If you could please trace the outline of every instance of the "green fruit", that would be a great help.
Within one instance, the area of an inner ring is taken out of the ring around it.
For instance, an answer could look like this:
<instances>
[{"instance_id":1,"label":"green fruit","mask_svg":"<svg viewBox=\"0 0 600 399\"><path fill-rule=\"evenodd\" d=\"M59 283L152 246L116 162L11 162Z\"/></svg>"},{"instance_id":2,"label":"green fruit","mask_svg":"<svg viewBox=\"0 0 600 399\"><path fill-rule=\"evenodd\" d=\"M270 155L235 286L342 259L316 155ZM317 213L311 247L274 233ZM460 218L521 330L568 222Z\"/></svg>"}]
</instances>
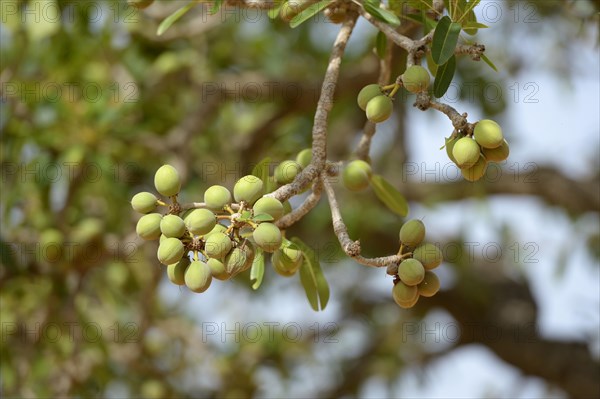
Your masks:
<instances>
[{"instance_id":1,"label":"green fruit","mask_svg":"<svg viewBox=\"0 0 600 399\"><path fill-rule=\"evenodd\" d=\"M282 242L282 237L280 229L276 225L272 223L260 223L253 233L253 238L257 245L265 251L268 252L273 252L277 250L280 246Z\"/></svg>"},{"instance_id":2,"label":"green fruit","mask_svg":"<svg viewBox=\"0 0 600 399\"><path fill-rule=\"evenodd\" d=\"M227 227L219 223L217 223L213 229L208 233L205 236L207 237L214 233L221 232L219 233L224 233L227 231Z\"/></svg>"},{"instance_id":3,"label":"green fruit","mask_svg":"<svg viewBox=\"0 0 600 399\"><path fill-rule=\"evenodd\" d=\"M493 162L499 162L503 161L507 159L509 155L509 146L506 140L503 140L500 146L492 149L482 148L483 154L488 161Z\"/></svg>"},{"instance_id":4,"label":"green fruit","mask_svg":"<svg viewBox=\"0 0 600 399\"><path fill-rule=\"evenodd\" d=\"M377 84L371 84L362 88L357 97L357 102L360 108L364 111L366 111L367 105L374 97L381 96L383 93L380 86Z\"/></svg>"},{"instance_id":5,"label":"green fruit","mask_svg":"<svg viewBox=\"0 0 600 399\"><path fill-rule=\"evenodd\" d=\"M352 191L361 191L367 188L369 185L370 178L372 174L372 169L370 165L366 162L361 160L355 160L350 162L344 170L342 175L344 186L348 189Z\"/></svg>"},{"instance_id":6,"label":"green fruit","mask_svg":"<svg viewBox=\"0 0 600 399\"><path fill-rule=\"evenodd\" d=\"M136 232L138 236L145 240L155 240L159 238L161 234L160 225L162 219L162 215L158 213L153 213L142 216L137 223L136 228Z\"/></svg>"},{"instance_id":7,"label":"green fruit","mask_svg":"<svg viewBox=\"0 0 600 399\"><path fill-rule=\"evenodd\" d=\"M223 210L224 206L231 203L232 197L230 191L225 187L218 185L213 185L206 190L204 194L204 202L208 208L214 211L218 211Z\"/></svg>"},{"instance_id":8,"label":"green fruit","mask_svg":"<svg viewBox=\"0 0 600 399\"><path fill-rule=\"evenodd\" d=\"M310 147L299 152L296 158L296 162L303 168L305 168L309 165L312 160L312 150Z\"/></svg>"},{"instance_id":9,"label":"green fruit","mask_svg":"<svg viewBox=\"0 0 600 399\"><path fill-rule=\"evenodd\" d=\"M151 193L147 192L140 192L133 196L131 202L132 208L136 211L140 213L145 214L152 212L156 209L157 205L157 199L155 195Z\"/></svg>"},{"instance_id":10,"label":"green fruit","mask_svg":"<svg viewBox=\"0 0 600 399\"><path fill-rule=\"evenodd\" d=\"M155 175L154 182L156 190L162 195L169 197L177 195L179 192L181 187L181 183L179 175L177 171L173 166L169 165L162 165L157 171Z\"/></svg>"},{"instance_id":11,"label":"green fruit","mask_svg":"<svg viewBox=\"0 0 600 399\"><path fill-rule=\"evenodd\" d=\"M127 1L128 5L129 5L137 9L144 9L150 6L154 1L155 0L129 0Z\"/></svg>"},{"instance_id":12,"label":"green fruit","mask_svg":"<svg viewBox=\"0 0 600 399\"><path fill-rule=\"evenodd\" d=\"M183 244L179 239L175 238L166 238L163 242L159 244L157 255L158 259L162 264L167 265L175 263L179 261L183 256L185 252L185 248Z\"/></svg>"},{"instance_id":13,"label":"green fruit","mask_svg":"<svg viewBox=\"0 0 600 399\"><path fill-rule=\"evenodd\" d=\"M495 148L501 145L503 141L503 136L502 131L499 125L493 120L486 119L480 121L475 125L474 132L474 137L476 141L481 147L486 148Z\"/></svg>"},{"instance_id":14,"label":"green fruit","mask_svg":"<svg viewBox=\"0 0 600 399\"><path fill-rule=\"evenodd\" d=\"M168 238L171 237L175 238L179 238L183 236L185 232L186 228L184 221L179 216L175 215L167 215L163 217L160 223L160 229L163 235Z\"/></svg>"},{"instance_id":15,"label":"green fruit","mask_svg":"<svg viewBox=\"0 0 600 399\"><path fill-rule=\"evenodd\" d=\"M281 185L291 183L300 172L301 172L302 168L297 162L291 160L287 160L282 162L275 168L274 172L274 176L277 183Z\"/></svg>"},{"instance_id":16,"label":"green fruit","mask_svg":"<svg viewBox=\"0 0 600 399\"><path fill-rule=\"evenodd\" d=\"M301 251L297 249L288 247L284 248L281 248L274 252L271 259L272 264L276 272L281 275L285 277L289 277L295 274L298 269L299 269L303 262L303 255Z\"/></svg>"},{"instance_id":17,"label":"green fruit","mask_svg":"<svg viewBox=\"0 0 600 399\"><path fill-rule=\"evenodd\" d=\"M366 116L371 122L378 123L382 122L386 120L391 116L393 107L393 103L391 99L385 95L381 95L375 97L368 102L366 109Z\"/></svg>"},{"instance_id":18,"label":"green fruit","mask_svg":"<svg viewBox=\"0 0 600 399\"><path fill-rule=\"evenodd\" d=\"M426 243L417 247L413 252L413 259L418 260L423 266L427 270L431 270L439 266L443 259L442 253L438 247L431 243Z\"/></svg>"},{"instance_id":19,"label":"green fruit","mask_svg":"<svg viewBox=\"0 0 600 399\"><path fill-rule=\"evenodd\" d=\"M459 135L455 136L457 137L451 138L453 137L445 138L445 147L447 155L452 162L456 164L457 163L452 153L454 146L458 140L465 136Z\"/></svg>"},{"instance_id":20,"label":"green fruit","mask_svg":"<svg viewBox=\"0 0 600 399\"><path fill-rule=\"evenodd\" d=\"M177 285L184 285L185 283L184 277L186 269L191 263L188 257L184 257L176 263L171 264L167 266L167 276L171 282Z\"/></svg>"},{"instance_id":21,"label":"green fruit","mask_svg":"<svg viewBox=\"0 0 600 399\"><path fill-rule=\"evenodd\" d=\"M418 298L418 291L416 286L408 286L402 282L398 282L393 288L392 293L394 300L400 307L405 308L409 308L413 306Z\"/></svg>"},{"instance_id":22,"label":"green fruit","mask_svg":"<svg viewBox=\"0 0 600 399\"><path fill-rule=\"evenodd\" d=\"M196 209L188 214L184 220L185 224L187 228L192 234L197 235L205 235L210 232L216 225L216 215L212 211L205 209Z\"/></svg>"},{"instance_id":23,"label":"green fruit","mask_svg":"<svg viewBox=\"0 0 600 399\"><path fill-rule=\"evenodd\" d=\"M480 150L479 146L476 141L468 137L463 137L455 143L453 148L452 153L459 168L468 168L474 165L479 159L480 154Z\"/></svg>"},{"instance_id":24,"label":"green fruit","mask_svg":"<svg viewBox=\"0 0 600 399\"><path fill-rule=\"evenodd\" d=\"M237 202L245 201L247 204L251 205L263 195L263 182L259 177L248 175L243 177L235 184L234 189L234 197Z\"/></svg>"},{"instance_id":25,"label":"green fruit","mask_svg":"<svg viewBox=\"0 0 600 399\"><path fill-rule=\"evenodd\" d=\"M212 276L217 279L223 281L228 280L231 276L226 272L225 268L225 264L220 260L211 258L206 262L211 271Z\"/></svg>"},{"instance_id":26,"label":"green fruit","mask_svg":"<svg viewBox=\"0 0 600 399\"><path fill-rule=\"evenodd\" d=\"M487 166L487 162L484 156L481 154L479 159L473 166L469 168L465 168L461 169L461 173L464 178L469 181L472 182L479 180L485 173Z\"/></svg>"},{"instance_id":27,"label":"green fruit","mask_svg":"<svg viewBox=\"0 0 600 399\"><path fill-rule=\"evenodd\" d=\"M427 91L430 81L430 76L428 72L424 67L417 65L413 65L407 69L404 73L402 77L403 85L409 92L413 93L417 93Z\"/></svg>"},{"instance_id":28,"label":"green fruit","mask_svg":"<svg viewBox=\"0 0 600 399\"><path fill-rule=\"evenodd\" d=\"M417 288L420 295L426 297L431 297L439 291L440 287L440 283L439 279L435 273L430 271L426 271L424 278L422 282L418 284Z\"/></svg>"},{"instance_id":29,"label":"green fruit","mask_svg":"<svg viewBox=\"0 0 600 399\"><path fill-rule=\"evenodd\" d=\"M226 272L233 277L247 269L252 262L252 251L248 249L249 245L246 245L246 248L234 248L225 258L225 268Z\"/></svg>"},{"instance_id":30,"label":"green fruit","mask_svg":"<svg viewBox=\"0 0 600 399\"><path fill-rule=\"evenodd\" d=\"M218 232L211 234L206 238L205 247L205 251L207 255L211 258L221 259L222 258L229 253L233 245L231 240L228 235L221 232Z\"/></svg>"},{"instance_id":31,"label":"green fruit","mask_svg":"<svg viewBox=\"0 0 600 399\"><path fill-rule=\"evenodd\" d=\"M422 242L425 236L426 230L424 224L421 220L416 219L412 219L405 223L404 223L400 230L399 235L400 242L405 246L414 248Z\"/></svg>"},{"instance_id":32,"label":"green fruit","mask_svg":"<svg viewBox=\"0 0 600 399\"><path fill-rule=\"evenodd\" d=\"M184 275L185 285L192 291L197 293L201 293L206 291L211 284L212 280L212 276L210 267L205 263L201 261L193 261L187 268Z\"/></svg>"},{"instance_id":33,"label":"green fruit","mask_svg":"<svg viewBox=\"0 0 600 399\"><path fill-rule=\"evenodd\" d=\"M414 286L419 284L423 279L425 274L425 270L422 264L418 260L412 259L406 259L400 263L398 270L398 275L404 284L410 286Z\"/></svg>"},{"instance_id":34,"label":"green fruit","mask_svg":"<svg viewBox=\"0 0 600 399\"><path fill-rule=\"evenodd\" d=\"M253 211L254 215L267 214L273 217L275 221L279 219L283 216L284 212L284 208L282 203L278 200L274 198L270 197L262 197L255 203L253 207Z\"/></svg>"}]
</instances>

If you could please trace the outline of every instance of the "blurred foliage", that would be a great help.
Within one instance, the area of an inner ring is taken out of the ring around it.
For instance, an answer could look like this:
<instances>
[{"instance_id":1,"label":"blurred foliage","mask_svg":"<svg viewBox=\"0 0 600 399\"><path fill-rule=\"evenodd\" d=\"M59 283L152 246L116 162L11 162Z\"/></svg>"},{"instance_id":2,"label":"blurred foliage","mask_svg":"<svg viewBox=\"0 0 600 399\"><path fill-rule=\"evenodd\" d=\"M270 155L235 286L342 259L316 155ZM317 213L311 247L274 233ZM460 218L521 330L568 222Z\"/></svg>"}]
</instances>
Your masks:
<instances>
[{"instance_id":1,"label":"blurred foliage","mask_svg":"<svg viewBox=\"0 0 600 399\"><path fill-rule=\"evenodd\" d=\"M184 310L185 301L168 299L161 285L167 276L154 258L155 243L142 244L134 233L135 218L128 202L134 192L151 189L153 172L164 162L175 164L187 182L182 198L195 201L212 183L230 184L267 154L280 162L310 145L312 118L332 39L332 24L307 23L294 30L263 16L255 23L235 21L239 14L218 15L216 22L198 8L160 39L154 37L159 21L184 2L160 2L142 13L119 1L2 1L1 54L2 107L0 126L2 172L0 302L2 332L0 378L2 397L91 397L124 396L152 398L203 396L248 397L269 391L259 381L279 380L284 390L297 384L298 371L315 364L324 345L322 337L303 336L299 343L284 339L281 326L275 328L274 339L243 340L237 345L220 345L205 341L197 321L214 314L208 309L198 309L193 318ZM340 328L361 326L378 332L378 348L369 360L338 353L330 361L339 364L343 374L355 362L364 362L366 376L375 373L391 384L406 361L424 361L428 354L418 344L400 354L392 334L407 320L419 320L425 312L399 313L391 299L367 308L353 285L371 270L360 270L346 277L337 245L324 245L320 254L331 271L333 288L347 305L340 318ZM350 139L365 120L355 109L355 94L362 85L375 81L378 72L371 46L376 33L367 31L343 61L342 80L331 121L331 151L336 157L348 157ZM397 228L399 220L377 205L372 192L348 197L344 211L352 237L360 230L380 234ZM311 243L334 243L326 204L322 205L290 231ZM499 80L478 64L463 59L457 78L481 83ZM248 296L245 274L229 288L223 288L221 306ZM564 7L581 7L571 2L537 2L542 17L562 18ZM335 392L336 384L349 382L332 371L325 372L326 381L315 382L314 392ZM365 241L366 252L376 254L390 252L390 241L373 238ZM477 101L490 116L503 113L506 104ZM269 299L278 292L262 289L252 295ZM385 159L402 145L397 141L380 159ZM597 235L588 242L597 255ZM309 308L298 290L299 305ZM570 13L574 26L583 20ZM393 176L394 161L385 172ZM299 285L285 282L282 289ZM63 18L54 17L59 9Z\"/></svg>"}]
</instances>

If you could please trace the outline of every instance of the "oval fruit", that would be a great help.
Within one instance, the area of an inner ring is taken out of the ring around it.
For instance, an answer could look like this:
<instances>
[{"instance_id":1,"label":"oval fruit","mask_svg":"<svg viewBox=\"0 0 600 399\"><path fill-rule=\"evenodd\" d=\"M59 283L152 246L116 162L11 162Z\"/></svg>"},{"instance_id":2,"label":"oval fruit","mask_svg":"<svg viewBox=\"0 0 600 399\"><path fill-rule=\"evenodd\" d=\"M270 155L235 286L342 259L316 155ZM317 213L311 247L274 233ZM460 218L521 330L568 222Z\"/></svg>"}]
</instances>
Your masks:
<instances>
[{"instance_id":1,"label":"oval fruit","mask_svg":"<svg viewBox=\"0 0 600 399\"><path fill-rule=\"evenodd\" d=\"M226 272L232 277L243 271L247 268L249 261L251 264L251 260L249 258L249 252L238 247L233 249L225 258L225 268Z\"/></svg>"},{"instance_id":2,"label":"oval fruit","mask_svg":"<svg viewBox=\"0 0 600 399\"><path fill-rule=\"evenodd\" d=\"M281 248L274 252L271 259L272 264L276 272L281 275L285 277L289 277L295 274L302 264L303 260L303 255L301 251L297 249L287 247L285 248Z\"/></svg>"},{"instance_id":3,"label":"oval fruit","mask_svg":"<svg viewBox=\"0 0 600 399\"><path fill-rule=\"evenodd\" d=\"M415 247L420 244L423 240L425 236L426 230L424 224L421 220L413 219L403 224L400 230L399 235L400 242L404 245L410 247Z\"/></svg>"},{"instance_id":4,"label":"oval fruit","mask_svg":"<svg viewBox=\"0 0 600 399\"><path fill-rule=\"evenodd\" d=\"M414 259L406 259L400 263L398 270L398 275L403 283L409 286L415 286L422 282L425 274L425 270L422 264L418 260Z\"/></svg>"},{"instance_id":5,"label":"oval fruit","mask_svg":"<svg viewBox=\"0 0 600 399\"><path fill-rule=\"evenodd\" d=\"M413 252L413 259L418 260L423 266L427 270L431 270L437 267L442 263L443 259L442 253L439 248L435 245L431 243L426 243L417 247Z\"/></svg>"},{"instance_id":6,"label":"oval fruit","mask_svg":"<svg viewBox=\"0 0 600 399\"><path fill-rule=\"evenodd\" d=\"M184 221L187 228L192 234L199 235L205 235L212 231L212 230L216 225L216 215L212 211L205 209L195 209L185 217Z\"/></svg>"},{"instance_id":7,"label":"oval fruit","mask_svg":"<svg viewBox=\"0 0 600 399\"><path fill-rule=\"evenodd\" d=\"M171 214L163 217L160 223L160 229L163 235L168 238L171 237L175 238L179 238L183 236L185 232L186 228L184 221L179 216Z\"/></svg>"},{"instance_id":8,"label":"oval fruit","mask_svg":"<svg viewBox=\"0 0 600 399\"><path fill-rule=\"evenodd\" d=\"M486 119L480 121L475 125L474 132L474 137L476 141L481 147L486 148L495 148L501 145L503 140L503 136L502 131L499 125L493 120Z\"/></svg>"},{"instance_id":9,"label":"oval fruit","mask_svg":"<svg viewBox=\"0 0 600 399\"><path fill-rule=\"evenodd\" d=\"M418 290L416 286L409 286L400 281L393 287L392 294L394 300L400 307L405 308L409 308L413 306L416 302L418 298Z\"/></svg>"},{"instance_id":10,"label":"oval fruit","mask_svg":"<svg viewBox=\"0 0 600 399\"><path fill-rule=\"evenodd\" d=\"M357 97L357 102L360 108L364 111L366 111L367 105L372 98L383 95L381 88L378 84L371 84L362 88Z\"/></svg>"},{"instance_id":11,"label":"oval fruit","mask_svg":"<svg viewBox=\"0 0 600 399\"><path fill-rule=\"evenodd\" d=\"M281 245L282 241L282 237L280 229L276 225L272 223L260 223L254 231L252 236L257 245L265 251L268 252L273 252L277 250Z\"/></svg>"},{"instance_id":12,"label":"oval fruit","mask_svg":"<svg viewBox=\"0 0 600 399\"><path fill-rule=\"evenodd\" d=\"M179 239L175 238L166 238L163 242L159 244L157 255L160 262L165 265L176 263L181 260L185 252L185 248L183 244Z\"/></svg>"},{"instance_id":13,"label":"oval fruit","mask_svg":"<svg viewBox=\"0 0 600 399\"><path fill-rule=\"evenodd\" d=\"M153 213L142 216L137 223L136 228L136 232L138 236L145 240L155 240L159 238L161 234L160 225L162 219L162 215L158 213Z\"/></svg>"},{"instance_id":14,"label":"oval fruit","mask_svg":"<svg viewBox=\"0 0 600 399\"><path fill-rule=\"evenodd\" d=\"M173 166L169 165L164 165L159 168L155 174L154 182L156 190L163 196L171 197L176 195L180 192L181 182L179 175L177 171Z\"/></svg>"},{"instance_id":15,"label":"oval fruit","mask_svg":"<svg viewBox=\"0 0 600 399\"><path fill-rule=\"evenodd\" d=\"M282 162L275 168L274 173L275 181L281 185L291 183L302 169L302 167L296 162L291 160L287 160Z\"/></svg>"},{"instance_id":16,"label":"oval fruit","mask_svg":"<svg viewBox=\"0 0 600 399\"><path fill-rule=\"evenodd\" d=\"M274 198L270 197L263 197L258 200L254 203L253 210L254 216L262 214L267 214L273 217L274 221L278 220L283 216L284 212L284 208L282 203L278 200Z\"/></svg>"},{"instance_id":17,"label":"oval fruit","mask_svg":"<svg viewBox=\"0 0 600 399\"><path fill-rule=\"evenodd\" d=\"M171 264L167 266L167 276L171 282L177 285L184 285L185 283L184 277L185 271L190 264L191 263L188 257L183 257L179 262Z\"/></svg>"},{"instance_id":18,"label":"oval fruit","mask_svg":"<svg viewBox=\"0 0 600 399\"><path fill-rule=\"evenodd\" d=\"M474 165L479 159L480 154L480 150L479 146L476 141L468 137L463 137L455 143L453 148L452 153L459 168L468 168Z\"/></svg>"},{"instance_id":19,"label":"oval fruit","mask_svg":"<svg viewBox=\"0 0 600 399\"><path fill-rule=\"evenodd\" d=\"M156 209L157 205L157 199L155 195L151 193L147 192L140 192L133 196L131 202L132 208L136 211L140 213L145 214L152 212Z\"/></svg>"},{"instance_id":20,"label":"oval fruit","mask_svg":"<svg viewBox=\"0 0 600 399\"><path fill-rule=\"evenodd\" d=\"M192 261L185 271L184 277L185 285L192 291L196 293L202 293L206 291L211 284L212 280L212 276L210 267L205 263L201 261Z\"/></svg>"},{"instance_id":21,"label":"oval fruit","mask_svg":"<svg viewBox=\"0 0 600 399\"><path fill-rule=\"evenodd\" d=\"M230 191L225 187L218 185L213 185L206 190L204 194L204 202L208 208L214 211L219 211L223 209L226 205L231 203L232 197Z\"/></svg>"},{"instance_id":22,"label":"oval fruit","mask_svg":"<svg viewBox=\"0 0 600 399\"><path fill-rule=\"evenodd\" d=\"M228 280L231 276L226 272L225 268L225 264L221 260L213 258L209 258L207 262L208 267L209 266L212 276L217 279L223 281Z\"/></svg>"},{"instance_id":23,"label":"oval fruit","mask_svg":"<svg viewBox=\"0 0 600 399\"><path fill-rule=\"evenodd\" d=\"M453 155L452 153L454 146L458 140L465 136L462 136L458 135L454 138L450 137L445 139L445 147L447 155L452 162L456 164L457 164L456 160Z\"/></svg>"},{"instance_id":24,"label":"oval fruit","mask_svg":"<svg viewBox=\"0 0 600 399\"><path fill-rule=\"evenodd\" d=\"M440 287L440 283L439 279L435 273L431 271L426 271L424 278L422 282L418 284L417 288L420 295L426 297L431 297L439 291Z\"/></svg>"},{"instance_id":25,"label":"oval fruit","mask_svg":"<svg viewBox=\"0 0 600 399\"><path fill-rule=\"evenodd\" d=\"M393 103L390 97L384 95L380 95L375 97L368 102L366 109L366 116L371 122L378 123L382 122L386 120L391 116L393 107Z\"/></svg>"},{"instance_id":26,"label":"oval fruit","mask_svg":"<svg viewBox=\"0 0 600 399\"><path fill-rule=\"evenodd\" d=\"M487 162L484 156L481 154L479 159L473 166L469 168L465 168L461 169L461 173L464 178L469 181L472 182L476 181L482 178L485 173L487 166Z\"/></svg>"},{"instance_id":27,"label":"oval fruit","mask_svg":"<svg viewBox=\"0 0 600 399\"><path fill-rule=\"evenodd\" d=\"M372 174L372 169L370 165L366 162L362 160L355 160L350 162L344 170L342 175L344 186L348 189L352 191L361 191L367 188L369 185L370 178Z\"/></svg>"},{"instance_id":28,"label":"oval fruit","mask_svg":"<svg viewBox=\"0 0 600 399\"><path fill-rule=\"evenodd\" d=\"M488 161L493 162L501 162L507 159L510 153L509 146L506 140L503 140L500 146L492 149L486 148L482 149L483 154Z\"/></svg>"},{"instance_id":29,"label":"oval fruit","mask_svg":"<svg viewBox=\"0 0 600 399\"><path fill-rule=\"evenodd\" d=\"M231 239L225 234L221 232L216 232L207 236L205 243L205 251L207 256L211 258L221 259L222 258L229 253L233 245Z\"/></svg>"},{"instance_id":30,"label":"oval fruit","mask_svg":"<svg viewBox=\"0 0 600 399\"><path fill-rule=\"evenodd\" d=\"M419 65L413 65L408 68L404 73L402 77L402 81L404 86L409 92L413 93L417 93L427 91L430 81L430 76L427 70L423 67Z\"/></svg>"},{"instance_id":31,"label":"oval fruit","mask_svg":"<svg viewBox=\"0 0 600 399\"><path fill-rule=\"evenodd\" d=\"M259 177L248 175L243 177L235 184L233 192L234 197L237 202L245 201L247 204L252 205L263 195L263 182Z\"/></svg>"},{"instance_id":32,"label":"oval fruit","mask_svg":"<svg viewBox=\"0 0 600 399\"><path fill-rule=\"evenodd\" d=\"M306 168L310 163L312 159L312 148L308 148L301 151L297 154L296 161L302 168Z\"/></svg>"}]
</instances>

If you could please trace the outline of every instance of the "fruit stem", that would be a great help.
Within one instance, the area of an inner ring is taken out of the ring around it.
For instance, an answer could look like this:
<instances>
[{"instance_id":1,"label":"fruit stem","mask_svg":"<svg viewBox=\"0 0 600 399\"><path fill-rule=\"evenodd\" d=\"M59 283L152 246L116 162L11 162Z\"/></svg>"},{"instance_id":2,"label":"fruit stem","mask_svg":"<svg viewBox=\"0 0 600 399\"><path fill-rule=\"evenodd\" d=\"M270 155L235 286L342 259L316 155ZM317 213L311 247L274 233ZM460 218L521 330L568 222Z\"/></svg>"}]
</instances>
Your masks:
<instances>
[{"instance_id":1,"label":"fruit stem","mask_svg":"<svg viewBox=\"0 0 600 399\"><path fill-rule=\"evenodd\" d=\"M392 91L388 96L391 98L393 98L397 92L400 88L401 86L397 84L394 84L394 87Z\"/></svg>"}]
</instances>

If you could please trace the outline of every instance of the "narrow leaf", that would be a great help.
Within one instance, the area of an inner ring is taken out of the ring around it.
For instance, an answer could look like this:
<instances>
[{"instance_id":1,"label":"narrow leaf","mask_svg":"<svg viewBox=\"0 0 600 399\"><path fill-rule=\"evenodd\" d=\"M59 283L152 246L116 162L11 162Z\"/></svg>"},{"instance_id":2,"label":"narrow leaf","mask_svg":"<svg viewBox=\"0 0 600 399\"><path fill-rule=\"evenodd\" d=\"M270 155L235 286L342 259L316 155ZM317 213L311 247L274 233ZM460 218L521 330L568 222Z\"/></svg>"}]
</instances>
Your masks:
<instances>
[{"instance_id":1,"label":"narrow leaf","mask_svg":"<svg viewBox=\"0 0 600 399\"><path fill-rule=\"evenodd\" d=\"M462 22L464 18L468 16L471 11L472 13L474 9L480 2L480 0L473 0L469 2L465 10L461 10L463 11L463 13L459 19L457 21L458 23Z\"/></svg>"},{"instance_id":2,"label":"narrow leaf","mask_svg":"<svg viewBox=\"0 0 600 399\"><path fill-rule=\"evenodd\" d=\"M295 28L314 16L320 12L330 4L333 0L323 0L308 7L293 18L290 22L290 27Z\"/></svg>"},{"instance_id":3,"label":"narrow leaf","mask_svg":"<svg viewBox=\"0 0 600 399\"><path fill-rule=\"evenodd\" d=\"M384 59L386 55L387 45L387 37L383 32L379 31L376 38L376 50L378 55L380 59Z\"/></svg>"},{"instance_id":4,"label":"narrow leaf","mask_svg":"<svg viewBox=\"0 0 600 399\"><path fill-rule=\"evenodd\" d=\"M372 3L370 2L365 2L363 5L364 9L370 14L377 19L383 22L385 22L395 27L399 26L401 23L400 19L393 13L390 11L380 8Z\"/></svg>"},{"instance_id":5,"label":"narrow leaf","mask_svg":"<svg viewBox=\"0 0 600 399\"><path fill-rule=\"evenodd\" d=\"M257 214L259 215L255 215L252 219L252 221L257 222L270 222L274 220L274 219L271 215L267 214Z\"/></svg>"},{"instance_id":6,"label":"narrow leaf","mask_svg":"<svg viewBox=\"0 0 600 399\"><path fill-rule=\"evenodd\" d=\"M160 36L174 23L197 4L196 2L192 1L185 6L177 10L170 15L162 21L157 30L157 35Z\"/></svg>"},{"instance_id":7,"label":"narrow leaf","mask_svg":"<svg viewBox=\"0 0 600 399\"><path fill-rule=\"evenodd\" d=\"M269 176L269 166L271 162L271 158L269 157L265 157L267 158L262 159L252 170L251 174L259 178L266 184L268 180Z\"/></svg>"},{"instance_id":8,"label":"narrow leaf","mask_svg":"<svg viewBox=\"0 0 600 399\"><path fill-rule=\"evenodd\" d=\"M278 5L273 8L269 9L267 14L270 19L276 19L279 15L280 10L282 5L280 2Z\"/></svg>"},{"instance_id":9,"label":"narrow leaf","mask_svg":"<svg viewBox=\"0 0 600 399\"><path fill-rule=\"evenodd\" d=\"M431 52L428 52L426 56L426 60L428 68L431 74L431 75L435 77L437 73L438 67L433 60L431 54Z\"/></svg>"},{"instance_id":10,"label":"narrow leaf","mask_svg":"<svg viewBox=\"0 0 600 399\"><path fill-rule=\"evenodd\" d=\"M223 0L214 0L214 1L213 5L209 11L209 15L213 15L217 13L221 7L223 2Z\"/></svg>"},{"instance_id":11,"label":"narrow leaf","mask_svg":"<svg viewBox=\"0 0 600 399\"><path fill-rule=\"evenodd\" d=\"M260 286L264 276L265 263L265 259L263 250L257 247L255 256L252 265L250 275L250 279L255 282L252 285L252 289L257 290Z\"/></svg>"},{"instance_id":12,"label":"narrow leaf","mask_svg":"<svg viewBox=\"0 0 600 399\"><path fill-rule=\"evenodd\" d=\"M497 68L491 60L484 54L483 53L480 57L481 59L495 71L498 72L498 70Z\"/></svg>"},{"instance_id":13,"label":"narrow leaf","mask_svg":"<svg viewBox=\"0 0 600 399\"><path fill-rule=\"evenodd\" d=\"M444 16L438 23L435 29L433 37L431 50L433 59L438 66L446 63L454 53L458 41L459 35L462 28L460 24L451 21L451 20L448 16Z\"/></svg>"},{"instance_id":14,"label":"narrow leaf","mask_svg":"<svg viewBox=\"0 0 600 399\"><path fill-rule=\"evenodd\" d=\"M380 175L373 175L370 181L372 187L377 197L393 212L403 217L407 215L409 211L409 207L407 202L403 195Z\"/></svg>"},{"instance_id":15,"label":"narrow leaf","mask_svg":"<svg viewBox=\"0 0 600 399\"><path fill-rule=\"evenodd\" d=\"M304 261L300 269L300 279L302 284L305 289L306 294L309 301L314 310L318 311L320 306L320 310L324 310L328 302L330 294L329 287L321 268L317 255L311 248L298 238L295 237L290 241L294 244L304 253Z\"/></svg>"},{"instance_id":16,"label":"narrow leaf","mask_svg":"<svg viewBox=\"0 0 600 399\"><path fill-rule=\"evenodd\" d=\"M455 72L456 64L456 57L453 55L445 64L438 66L436 77L434 81L434 96L438 98L442 97L448 89L452 81Z\"/></svg>"}]
</instances>

